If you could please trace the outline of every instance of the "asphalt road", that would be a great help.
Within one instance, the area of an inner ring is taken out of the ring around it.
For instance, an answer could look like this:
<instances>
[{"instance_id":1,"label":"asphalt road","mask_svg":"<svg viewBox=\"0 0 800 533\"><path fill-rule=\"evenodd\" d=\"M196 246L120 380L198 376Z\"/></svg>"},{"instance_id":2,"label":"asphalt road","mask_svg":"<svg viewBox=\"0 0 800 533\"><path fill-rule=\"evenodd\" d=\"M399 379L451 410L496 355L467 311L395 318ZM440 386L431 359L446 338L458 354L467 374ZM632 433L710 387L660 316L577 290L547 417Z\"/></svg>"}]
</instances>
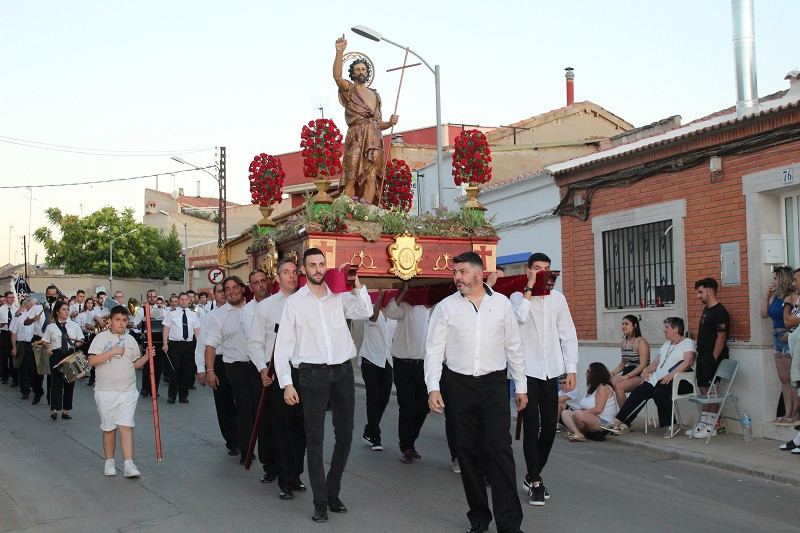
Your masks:
<instances>
[{"instance_id":1,"label":"asphalt road","mask_svg":"<svg viewBox=\"0 0 800 533\"><path fill-rule=\"evenodd\" d=\"M163 462L156 462L150 400L141 398L137 409L136 462L143 475L139 480L102 476L103 460L98 416L90 389L82 381L76 385L74 419L50 421L48 407L20 400L18 389L0 385L0 531L251 531L269 529L280 531L463 531L467 529L466 504L459 476L451 472L442 416L430 414L416 448L424 458L409 465L401 464L395 442L398 409L393 396L383 422L384 452L373 452L360 438L365 419L364 390L357 390L354 443L343 482L342 500L349 508L347 515L332 514L327 524L315 524L309 519L313 508L310 490L291 501L279 501L277 484L259 484L260 466L246 471L225 451L215 418L211 390L202 388L191 392L189 405L159 403L164 455ZM800 488L606 443L570 443L559 437L543 476L552 498L541 508L530 507L522 490L525 531L771 531L800 531ZM514 443L519 481L524 473L521 442ZM328 424L326 444L329 458L333 428ZM121 451L117 449L117 466L121 469Z\"/></svg>"}]
</instances>

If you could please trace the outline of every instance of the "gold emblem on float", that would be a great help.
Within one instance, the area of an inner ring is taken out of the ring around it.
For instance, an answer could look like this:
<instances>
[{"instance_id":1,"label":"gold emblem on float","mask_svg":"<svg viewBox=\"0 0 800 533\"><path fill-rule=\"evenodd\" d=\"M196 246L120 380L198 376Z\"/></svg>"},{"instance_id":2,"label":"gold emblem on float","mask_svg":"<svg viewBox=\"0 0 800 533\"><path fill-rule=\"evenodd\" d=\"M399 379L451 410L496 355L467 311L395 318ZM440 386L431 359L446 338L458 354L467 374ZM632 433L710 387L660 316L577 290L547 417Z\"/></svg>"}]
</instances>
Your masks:
<instances>
[{"instance_id":1,"label":"gold emblem on float","mask_svg":"<svg viewBox=\"0 0 800 533\"><path fill-rule=\"evenodd\" d=\"M389 272L394 275L403 280L407 280L422 272L422 269L418 267L422 257L423 250L421 245L416 242L416 238L407 232L395 237L395 242L388 246L388 252L393 265Z\"/></svg>"},{"instance_id":2,"label":"gold emblem on float","mask_svg":"<svg viewBox=\"0 0 800 533\"><path fill-rule=\"evenodd\" d=\"M276 244L272 237L268 237L265 249L265 253L263 258L259 265L259 266L266 274L268 279L271 280L277 275L278 252Z\"/></svg>"}]
</instances>

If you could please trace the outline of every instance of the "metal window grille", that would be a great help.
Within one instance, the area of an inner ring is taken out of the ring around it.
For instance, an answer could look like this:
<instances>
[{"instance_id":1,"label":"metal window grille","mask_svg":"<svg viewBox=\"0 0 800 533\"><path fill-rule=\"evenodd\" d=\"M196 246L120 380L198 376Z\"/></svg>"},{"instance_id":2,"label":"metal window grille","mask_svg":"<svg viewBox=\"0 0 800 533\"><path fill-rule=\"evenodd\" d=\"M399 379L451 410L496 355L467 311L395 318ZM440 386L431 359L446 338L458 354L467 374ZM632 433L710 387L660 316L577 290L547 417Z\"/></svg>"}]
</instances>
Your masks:
<instances>
[{"instance_id":1,"label":"metal window grille","mask_svg":"<svg viewBox=\"0 0 800 533\"><path fill-rule=\"evenodd\" d=\"M643 299L646 306L654 306L660 297L663 304L674 303L675 299L672 223L671 219L658 222L634 226L603 232L603 255L605 308L614 308L639 307Z\"/></svg>"}]
</instances>

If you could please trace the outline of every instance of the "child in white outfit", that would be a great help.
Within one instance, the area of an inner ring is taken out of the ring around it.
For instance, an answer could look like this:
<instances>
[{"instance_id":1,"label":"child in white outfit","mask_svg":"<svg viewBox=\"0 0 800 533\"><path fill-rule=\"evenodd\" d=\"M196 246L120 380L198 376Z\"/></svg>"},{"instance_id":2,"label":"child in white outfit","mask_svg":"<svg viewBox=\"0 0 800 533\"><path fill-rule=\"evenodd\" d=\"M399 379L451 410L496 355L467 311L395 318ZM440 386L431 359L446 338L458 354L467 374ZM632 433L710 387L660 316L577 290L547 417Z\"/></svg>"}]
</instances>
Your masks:
<instances>
[{"instance_id":1,"label":"child in white outfit","mask_svg":"<svg viewBox=\"0 0 800 533\"><path fill-rule=\"evenodd\" d=\"M89 349L88 363L96 369L95 399L100 416L103 446L105 458L104 474L108 476L116 475L115 458L116 433L119 428L120 440L124 462L124 476L133 478L139 477L140 473L133 461L134 440L133 433L135 409L139 393L136 388L136 370L145 365L149 357L142 357L141 350L133 337L125 332L128 322L129 312L124 306L116 306L109 312L110 328L98 334L93 341Z\"/></svg>"}]
</instances>

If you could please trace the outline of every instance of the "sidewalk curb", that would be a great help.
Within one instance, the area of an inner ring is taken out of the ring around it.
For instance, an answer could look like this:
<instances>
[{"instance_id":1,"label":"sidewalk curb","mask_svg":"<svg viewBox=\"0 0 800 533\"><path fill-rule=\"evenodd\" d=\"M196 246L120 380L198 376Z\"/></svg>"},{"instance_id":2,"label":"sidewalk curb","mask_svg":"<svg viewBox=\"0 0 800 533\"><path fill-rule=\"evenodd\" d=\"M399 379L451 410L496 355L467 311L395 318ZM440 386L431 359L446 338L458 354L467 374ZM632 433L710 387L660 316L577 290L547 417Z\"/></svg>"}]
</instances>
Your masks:
<instances>
[{"instance_id":1,"label":"sidewalk curb","mask_svg":"<svg viewBox=\"0 0 800 533\"><path fill-rule=\"evenodd\" d=\"M622 439L607 439L606 441L617 445L655 452L673 459L679 459L715 467L781 483L800 486L800 476L789 473L756 468L749 464L706 455L689 450L678 451L672 448L667 448L647 442L633 441Z\"/></svg>"}]
</instances>

